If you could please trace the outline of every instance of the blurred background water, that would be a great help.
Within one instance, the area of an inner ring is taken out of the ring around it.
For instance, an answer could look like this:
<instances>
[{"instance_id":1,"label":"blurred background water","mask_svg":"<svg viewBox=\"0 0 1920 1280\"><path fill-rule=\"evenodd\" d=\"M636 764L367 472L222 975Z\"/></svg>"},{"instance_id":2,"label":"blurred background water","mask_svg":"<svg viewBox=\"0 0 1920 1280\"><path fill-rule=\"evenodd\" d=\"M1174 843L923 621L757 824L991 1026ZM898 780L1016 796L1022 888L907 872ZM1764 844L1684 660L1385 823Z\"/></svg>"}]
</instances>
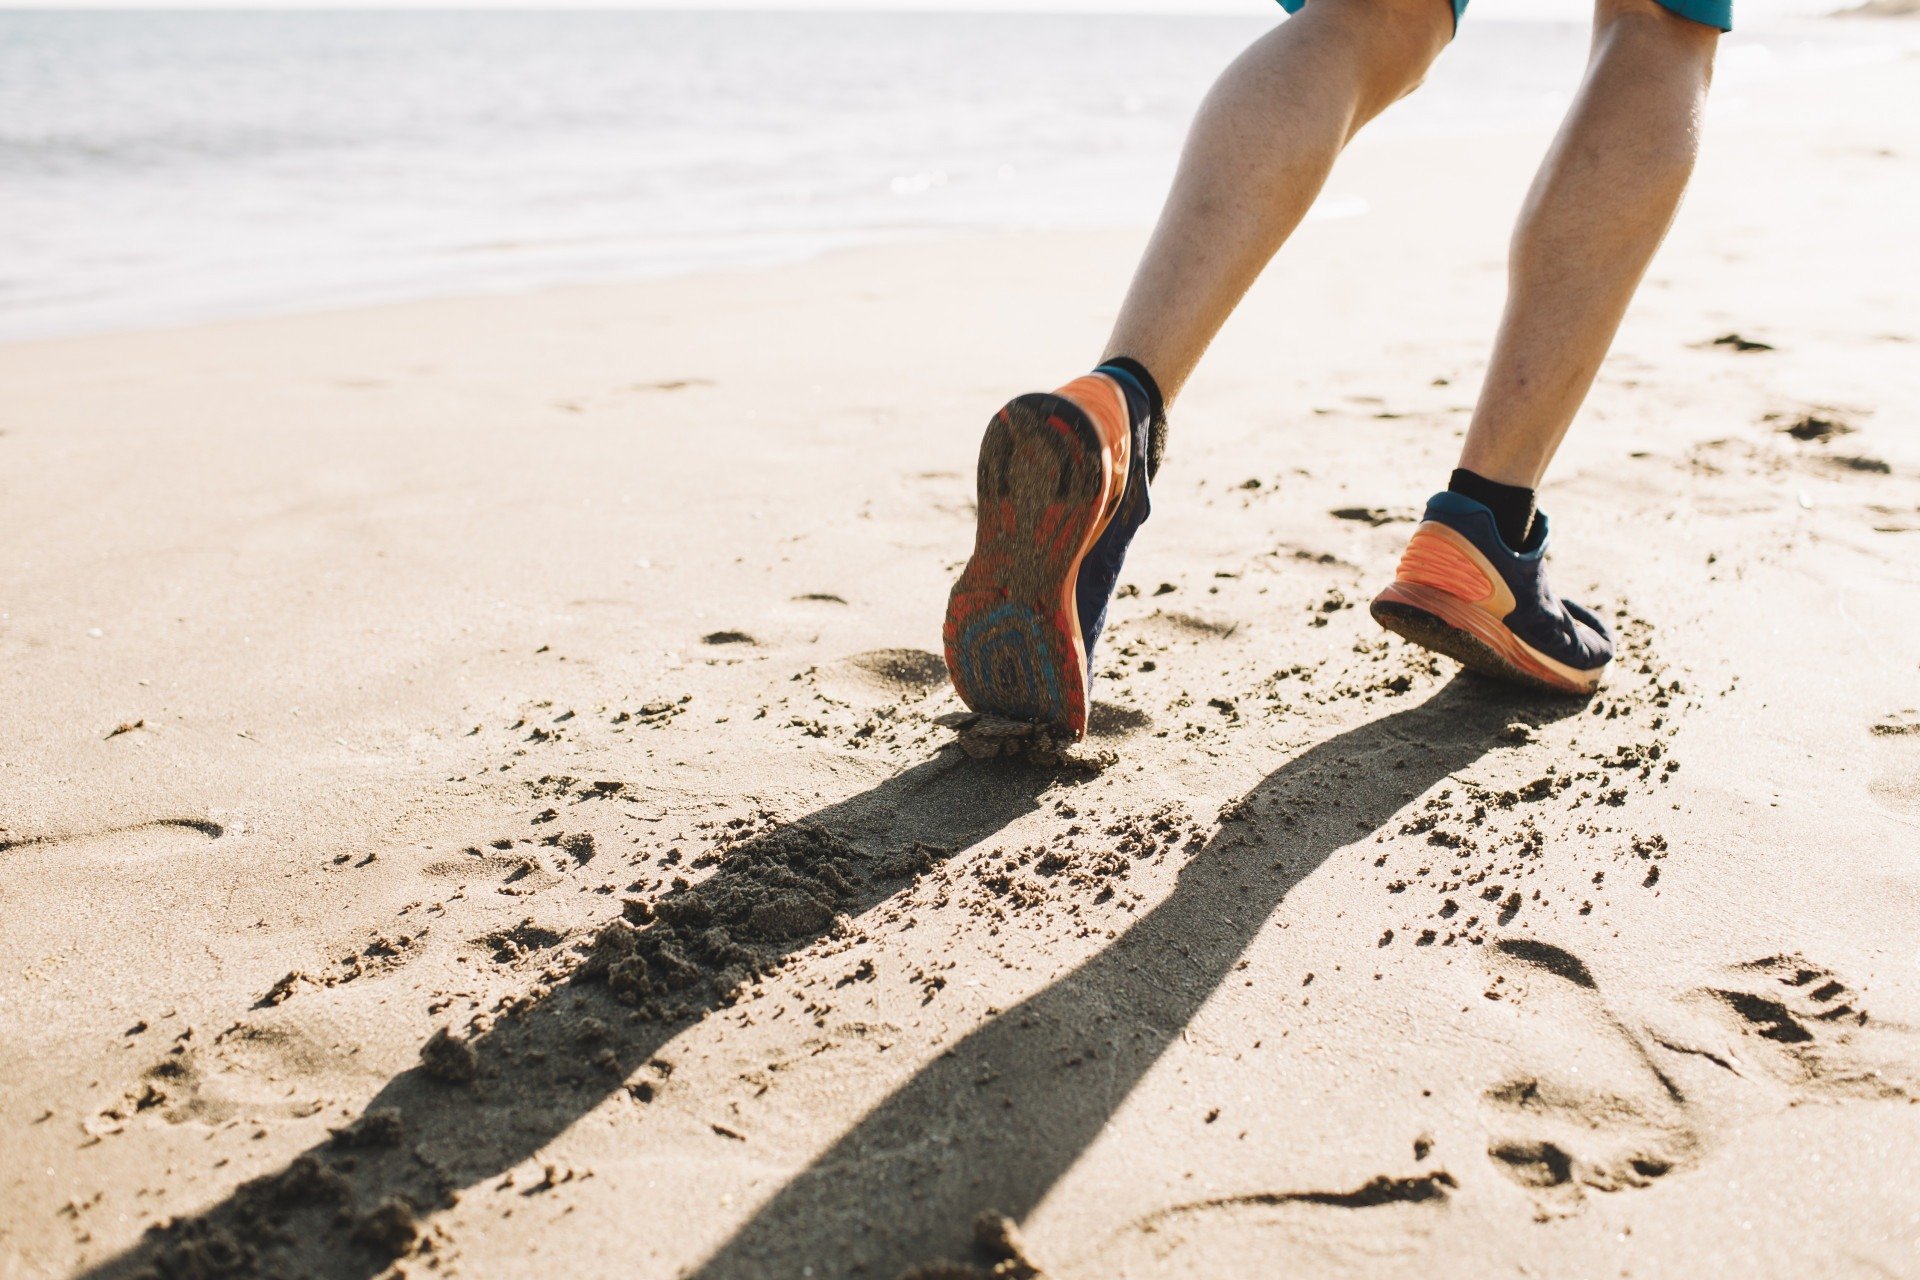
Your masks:
<instances>
[{"instance_id":1,"label":"blurred background water","mask_svg":"<svg viewBox=\"0 0 1920 1280\"><path fill-rule=\"evenodd\" d=\"M761 12L0 11L0 340L176 323L233 315L655 275L787 259L842 245L963 229L1145 225L1155 214L1192 109L1223 64L1278 16L1253 3L1245 16ZM1424 90L1382 120L1383 131L1439 136L1530 125L1555 118L1575 86L1585 51L1581 24L1471 20ZM1797 72L1892 54L1881 24L1803 22L1733 42L1723 57L1720 94L1783 90ZM1351 198L1322 216L1363 212Z\"/></svg>"}]
</instances>

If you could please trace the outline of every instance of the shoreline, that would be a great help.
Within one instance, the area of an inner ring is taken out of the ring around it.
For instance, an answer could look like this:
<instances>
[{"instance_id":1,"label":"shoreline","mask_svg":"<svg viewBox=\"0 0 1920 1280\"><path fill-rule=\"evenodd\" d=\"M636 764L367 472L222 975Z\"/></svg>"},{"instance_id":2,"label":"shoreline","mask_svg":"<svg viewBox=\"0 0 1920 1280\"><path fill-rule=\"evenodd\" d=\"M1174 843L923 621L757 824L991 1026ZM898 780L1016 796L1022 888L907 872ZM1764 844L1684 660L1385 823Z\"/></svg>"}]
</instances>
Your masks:
<instances>
[{"instance_id":1,"label":"shoreline","mask_svg":"<svg viewBox=\"0 0 1920 1280\"><path fill-rule=\"evenodd\" d=\"M590 235L562 235L545 241L479 240L416 249L417 262L391 278L295 287L274 299L236 295L175 302L144 294L124 300L121 317L40 321L40 331L8 328L15 320L0 313L0 346L57 339L116 335L425 302L521 296L545 289L637 284L790 265L849 250L977 236L1143 230L1149 225L1178 141L1170 134L1161 157L1133 156L1131 190L1142 193L1123 219L1084 222L1085 209L1052 227L1027 226L1027 214L1000 207L969 223L949 210L933 217L912 200L893 210L900 221L831 233L793 225L727 232L739 249L675 266L659 266L665 242L699 236L690 230L665 239L600 229ZM1833 74L1812 63L1783 74L1766 40L1812 38L1861 55L1878 50L1882 33L1910 51L1920 46L1911 24L1894 19L1864 19L1839 27L1820 17L1763 20L1757 30L1737 32L1723 59L1721 103L1759 89L1775 93L1795 82ZM1496 112L1466 123L1442 111L1423 113L1418 97L1360 138L1354 150L1363 155L1380 148L1411 153L1437 144L1470 149L1522 134L1546 136L1557 113L1525 99L1531 116L1519 125ZM596 278L591 268L558 260L586 243L627 246L614 254L625 266ZM533 256L485 269L454 265L508 249ZM1538 26L1577 32L1577 23L1494 20L1495 33ZM1578 71L1577 59L1555 85L1546 98L1570 93ZM256 265L285 275L289 264L275 259ZM141 254L124 244L115 250L137 264ZM245 276L245 269L229 263L216 274ZM443 283L464 273L465 283Z\"/></svg>"}]
</instances>

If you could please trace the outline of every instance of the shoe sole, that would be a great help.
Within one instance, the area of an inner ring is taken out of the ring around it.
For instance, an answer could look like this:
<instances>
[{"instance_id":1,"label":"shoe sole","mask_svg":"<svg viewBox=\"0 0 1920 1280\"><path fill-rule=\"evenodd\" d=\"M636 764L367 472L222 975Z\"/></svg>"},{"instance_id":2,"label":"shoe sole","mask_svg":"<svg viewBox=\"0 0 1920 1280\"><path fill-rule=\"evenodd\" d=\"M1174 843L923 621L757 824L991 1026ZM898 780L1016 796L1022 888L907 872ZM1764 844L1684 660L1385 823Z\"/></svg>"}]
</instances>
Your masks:
<instances>
[{"instance_id":1,"label":"shoe sole","mask_svg":"<svg viewBox=\"0 0 1920 1280\"><path fill-rule=\"evenodd\" d=\"M1502 621L1513 602L1482 554L1449 528L1424 524L1416 532L1401 565L1401 576L1373 600L1369 613L1381 626L1424 648L1450 657L1476 673L1559 694L1589 696L1597 689L1606 667L1583 672L1544 655L1514 634ZM1458 593L1463 590L1488 596L1503 610L1501 616ZM1409 575L1427 580L1409 581Z\"/></svg>"},{"instance_id":2,"label":"shoe sole","mask_svg":"<svg viewBox=\"0 0 1920 1280\"><path fill-rule=\"evenodd\" d=\"M1089 706L1089 674L1075 596L1079 567L1102 531L1116 482L1112 461L1089 414L1067 397L1043 393L1020 396L995 415L982 442L977 473L978 512L975 550L950 595L943 631L946 661L957 693L972 710L1064 730L1076 739L1084 736Z\"/></svg>"}]
</instances>

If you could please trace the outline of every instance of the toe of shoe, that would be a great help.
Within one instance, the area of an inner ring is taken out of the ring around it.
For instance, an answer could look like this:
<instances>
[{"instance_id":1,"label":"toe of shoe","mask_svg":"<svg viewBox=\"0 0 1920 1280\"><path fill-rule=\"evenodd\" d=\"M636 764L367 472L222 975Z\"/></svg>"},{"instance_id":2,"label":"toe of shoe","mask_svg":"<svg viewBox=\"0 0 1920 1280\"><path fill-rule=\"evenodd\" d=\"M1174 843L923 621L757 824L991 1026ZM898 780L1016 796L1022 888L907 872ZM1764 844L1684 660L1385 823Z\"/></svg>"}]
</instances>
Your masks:
<instances>
[{"instance_id":1,"label":"toe of shoe","mask_svg":"<svg viewBox=\"0 0 1920 1280\"><path fill-rule=\"evenodd\" d=\"M1611 631L1603 619L1586 607L1570 601L1563 601L1574 633L1574 640L1584 660L1578 665L1591 668L1604 665L1612 659L1614 652L1614 643Z\"/></svg>"}]
</instances>

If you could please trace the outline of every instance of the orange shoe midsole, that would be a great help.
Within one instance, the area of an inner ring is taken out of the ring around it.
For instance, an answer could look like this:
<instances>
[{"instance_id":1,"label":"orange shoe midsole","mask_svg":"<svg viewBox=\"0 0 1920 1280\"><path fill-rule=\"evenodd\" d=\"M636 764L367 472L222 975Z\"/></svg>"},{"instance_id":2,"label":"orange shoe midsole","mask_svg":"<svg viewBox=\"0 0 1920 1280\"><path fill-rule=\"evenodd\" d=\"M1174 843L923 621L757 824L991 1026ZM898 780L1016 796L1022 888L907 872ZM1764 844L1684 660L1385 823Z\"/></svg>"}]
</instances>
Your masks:
<instances>
[{"instance_id":1,"label":"orange shoe midsole","mask_svg":"<svg viewBox=\"0 0 1920 1280\"><path fill-rule=\"evenodd\" d=\"M1604 668L1582 672L1541 653L1515 635L1503 622L1516 603L1504 581L1482 553L1456 531L1438 522L1425 522L1416 530L1402 558L1395 582L1379 595L1379 601L1415 607L1474 637L1503 660L1528 675L1552 685L1578 692L1589 692L1597 686Z\"/></svg>"}]
</instances>

